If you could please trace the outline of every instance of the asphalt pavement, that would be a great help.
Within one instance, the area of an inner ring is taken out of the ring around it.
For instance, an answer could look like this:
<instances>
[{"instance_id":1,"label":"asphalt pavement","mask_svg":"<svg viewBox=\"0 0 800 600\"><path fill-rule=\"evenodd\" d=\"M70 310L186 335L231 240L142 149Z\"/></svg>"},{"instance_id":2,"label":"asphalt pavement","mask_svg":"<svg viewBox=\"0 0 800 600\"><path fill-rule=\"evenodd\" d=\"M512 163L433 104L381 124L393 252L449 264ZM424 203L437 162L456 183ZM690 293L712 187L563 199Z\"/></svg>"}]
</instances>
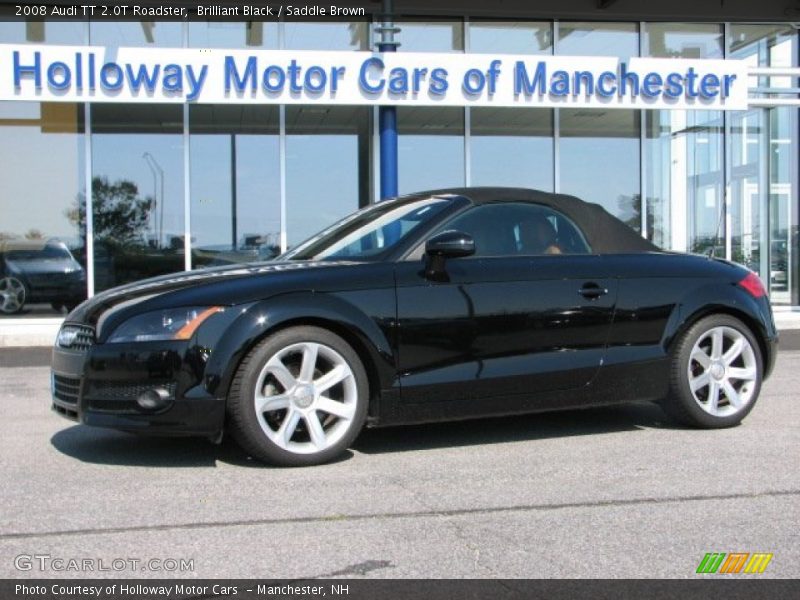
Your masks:
<instances>
[{"instance_id":1,"label":"asphalt pavement","mask_svg":"<svg viewBox=\"0 0 800 600\"><path fill-rule=\"evenodd\" d=\"M332 465L299 469L276 469L253 462L228 440L219 446L193 439L149 439L76 425L50 412L47 367L0 367L0 407L4 429L0 442L0 577L351 577L690 578L707 552L766 552L774 555L762 577L796 578L800 573L800 474L800 351L783 351L754 411L740 427L712 432L675 427L656 406L642 404L478 421L364 431L349 454Z\"/></svg>"}]
</instances>

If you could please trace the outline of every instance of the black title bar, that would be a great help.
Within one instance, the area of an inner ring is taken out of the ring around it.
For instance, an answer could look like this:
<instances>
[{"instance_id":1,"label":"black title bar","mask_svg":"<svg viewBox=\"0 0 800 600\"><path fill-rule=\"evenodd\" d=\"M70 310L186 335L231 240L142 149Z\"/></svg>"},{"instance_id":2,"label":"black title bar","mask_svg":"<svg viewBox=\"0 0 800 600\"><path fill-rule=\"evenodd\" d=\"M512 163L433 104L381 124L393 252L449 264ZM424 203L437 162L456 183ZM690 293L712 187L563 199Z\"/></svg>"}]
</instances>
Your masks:
<instances>
[{"instance_id":1,"label":"black title bar","mask_svg":"<svg viewBox=\"0 0 800 600\"><path fill-rule=\"evenodd\" d=\"M21 0L0 3L0 20L55 21L248 21L315 21L319 22L372 21L374 17L380 15L380 3L358 0L299 1L263 0L228 0L200 2L191 2L183 0L69 0Z\"/></svg>"},{"instance_id":2,"label":"black title bar","mask_svg":"<svg viewBox=\"0 0 800 600\"><path fill-rule=\"evenodd\" d=\"M145 600L171 598L180 600L222 598L241 600L262 600L275 598L299 600L321 598L337 600L417 600L486 599L496 600L538 598L550 600L596 600L632 598L699 600L740 600L756 598L797 598L800 592L798 580L773 580L730 576L717 578L700 576L695 580L379 580L349 580L343 579L313 580L116 580L112 579L80 580L71 579L57 580L0 580L0 597L4 599L61 600L95 599L100 600Z\"/></svg>"}]
</instances>

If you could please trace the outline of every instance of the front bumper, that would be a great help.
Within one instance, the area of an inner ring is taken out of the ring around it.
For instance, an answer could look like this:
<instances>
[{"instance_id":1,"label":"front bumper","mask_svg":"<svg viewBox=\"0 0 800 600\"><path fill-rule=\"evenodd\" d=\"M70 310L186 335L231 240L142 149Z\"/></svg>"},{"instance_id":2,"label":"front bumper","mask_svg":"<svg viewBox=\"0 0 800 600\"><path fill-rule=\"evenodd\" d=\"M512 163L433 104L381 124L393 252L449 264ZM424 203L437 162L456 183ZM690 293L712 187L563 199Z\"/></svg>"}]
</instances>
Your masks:
<instances>
[{"instance_id":1,"label":"front bumper","mask_svg":"<svg viewBox=\"0 0 800 600\"><path fill-rule=\"evenodd\" d=\"M128 344L99 344L77 350L54 347L51 377L52 408L59 414L69 419L88 425L154 435L217 437L224 424L225 400L209 394L203 385L203 374L208 352L187 342L171 341ZM142 393L156 388L165 392L165 405L157 409L143 409L136 400Z\"/></svg>"}]
</instances>

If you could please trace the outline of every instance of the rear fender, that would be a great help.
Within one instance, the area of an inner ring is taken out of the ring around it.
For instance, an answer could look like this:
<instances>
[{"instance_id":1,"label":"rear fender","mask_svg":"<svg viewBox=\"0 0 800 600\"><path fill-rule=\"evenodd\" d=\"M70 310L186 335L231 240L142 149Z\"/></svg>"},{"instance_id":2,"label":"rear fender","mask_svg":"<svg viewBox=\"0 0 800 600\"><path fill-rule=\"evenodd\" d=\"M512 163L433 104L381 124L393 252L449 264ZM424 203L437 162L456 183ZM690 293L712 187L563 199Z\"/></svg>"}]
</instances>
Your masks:
<instances>
[{"instance_id":1,"label":"rear fender","mask_svg":"<svg viewBox=\"0 0 800 600\"><path fill-rule=\"evenodd\" d=\"M676 306L667 323L662 341L663 347L666 353L671 353L677 342L688 329L701 318L713 314L728 314L741 320L749 327L758 341L764 360L765 374L769 374L774 363L777 334L771 312L769 301L766 297L755 298L736 283L715 282L688 290Z\"/></svg>"}]
</instances>

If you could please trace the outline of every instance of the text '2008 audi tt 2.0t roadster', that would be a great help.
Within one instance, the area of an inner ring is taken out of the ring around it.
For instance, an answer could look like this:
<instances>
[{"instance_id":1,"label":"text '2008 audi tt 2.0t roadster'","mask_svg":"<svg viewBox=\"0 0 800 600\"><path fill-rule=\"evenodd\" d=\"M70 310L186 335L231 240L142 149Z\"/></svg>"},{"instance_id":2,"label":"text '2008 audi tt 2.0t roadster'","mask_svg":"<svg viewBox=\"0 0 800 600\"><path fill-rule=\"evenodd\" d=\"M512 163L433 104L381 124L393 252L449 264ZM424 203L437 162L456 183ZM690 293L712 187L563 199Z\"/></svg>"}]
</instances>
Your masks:
<instances>
[{"instance_id":1,"label":"text '2008 audi tt 2.0t roadster'","mask_svg":"<svg viewBox=\"0 0 800 600\"><path fill-rule=\"evenodd\" d=\"M662 252L600 207L568 196L511 188L463 188L421 193L375 204L348 217L274 260L175 274L112 289L83 302L65 320L54 348L52 378L54 410L84 424L150 434L203 436L217 440L228 430L249 455L277 465L310 465L335 459L353 442L362 427L493 416L632 401L656 401L678 421L695 427L718 428L738 424L752 409L776 358L777 335L768 298L758 276L739 265L706 256Z\"/></svg>"}]
</instances>

